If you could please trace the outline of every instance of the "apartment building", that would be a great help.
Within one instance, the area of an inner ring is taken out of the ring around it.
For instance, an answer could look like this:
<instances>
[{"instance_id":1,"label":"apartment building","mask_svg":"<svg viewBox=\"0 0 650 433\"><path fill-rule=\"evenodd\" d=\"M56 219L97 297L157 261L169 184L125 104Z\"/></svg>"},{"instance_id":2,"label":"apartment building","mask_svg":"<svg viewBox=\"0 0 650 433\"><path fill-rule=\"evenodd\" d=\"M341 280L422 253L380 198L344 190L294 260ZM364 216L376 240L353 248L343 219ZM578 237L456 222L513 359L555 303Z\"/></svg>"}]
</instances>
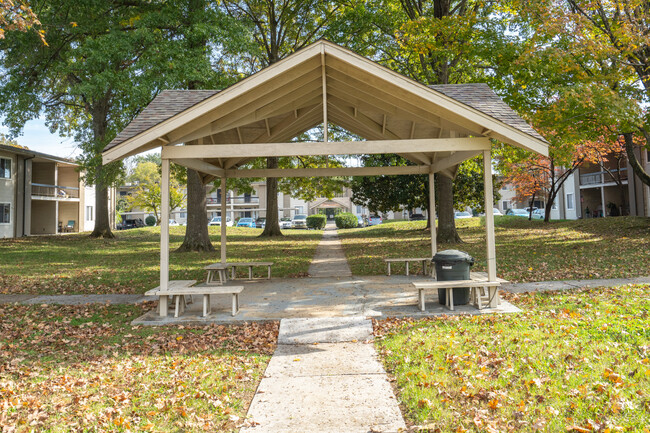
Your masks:
<instances>
[{"instance_id":1,"label":"apartment building","mask_svg":"<svg viewBox=\"0 0 650 433\"><path fill-rule=\"evenodd\" d=\"M95 195L94 188L85 186L78 171L78 165L71 160L26 149L7 145L0 145L0 238L8 238L35 235L88 231L94 229L95 217Z\"/></svg>"}]
</instances>

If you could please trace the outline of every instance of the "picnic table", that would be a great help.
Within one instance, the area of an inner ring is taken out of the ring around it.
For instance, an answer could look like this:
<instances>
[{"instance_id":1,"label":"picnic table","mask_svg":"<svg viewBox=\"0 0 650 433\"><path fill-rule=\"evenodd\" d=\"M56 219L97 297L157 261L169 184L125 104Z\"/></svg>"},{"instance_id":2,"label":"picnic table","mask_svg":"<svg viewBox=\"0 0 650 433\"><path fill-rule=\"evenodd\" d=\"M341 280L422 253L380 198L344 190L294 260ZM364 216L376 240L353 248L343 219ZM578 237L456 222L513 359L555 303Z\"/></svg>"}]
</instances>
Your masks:
<instances>
[{"instance_id":1,"label":"picnic table","mask_svg":"<svg viewBox=\"0 0 650 433\"><path fill-rule=\"evenodd\" d=\"M427 291L436 291L442 289L446 290L446 300L445 307L452 311L454 310L453 295L453 289L458 288L467 287L471 289L470 302L474 304L479 310L485 307L496 308L499 304L499 299L498 290L501 285L509 281L499 278L494 281L489 281L487 274L482 272L470 272L470 280L440 281L420 281L411 283L418 291L418 304L420 311L425 311L425 295Z\"/></svg>"}]
</instances>

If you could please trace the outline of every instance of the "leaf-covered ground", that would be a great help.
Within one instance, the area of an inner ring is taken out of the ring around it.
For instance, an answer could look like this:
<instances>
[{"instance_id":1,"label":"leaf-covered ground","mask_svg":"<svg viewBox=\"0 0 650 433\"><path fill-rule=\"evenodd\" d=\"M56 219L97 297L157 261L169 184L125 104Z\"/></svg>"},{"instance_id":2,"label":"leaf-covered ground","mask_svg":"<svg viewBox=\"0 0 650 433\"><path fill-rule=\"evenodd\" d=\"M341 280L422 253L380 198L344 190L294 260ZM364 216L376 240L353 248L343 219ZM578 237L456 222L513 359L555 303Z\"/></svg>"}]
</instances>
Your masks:
<instances>
[{"instance_id":1,"label":"leaf-covered ground","mask_svg":"<svg viewBox=\"0 0 650 433\"><path fill-rule=\"evenodd\" d=\"M498 273L500 277L516 282L574 279L591 279L644 276L650 275L650 218L621 217L566 221L552 221L548 224L538 220L530 221L520 217L497 217L495 230ZM382 259L393 257L430 257L430 236L424 221L409 222L393 222L361 229L338 230L353 275L380 275L386 273L386 266ZM439 250L451 248L467 251L477 260L473 270L484 271L486 258L485 228L479 218L457 220L458 231L464 243L457 245L438 245ZM398 265L393 265L393 273L404 272Z\"/></svg>"},{"instance_id":2,"label":"leaf-covered ground","mask_svg":"<svg viewBox=\"0 0 650 433\"><path fill-rule=\"evenodd\" d=\"M0 239L0 293L28 293L51 294L78 293L142 293L157 286L159 275L159 228L144 228L116 232L117 239L105 240L90 239L87 234L30 237L14 239ZM287 230L282 238L258 239L261 229L238 228L228 228L228 261L271 261L275 263L272 269L273 277L296 277L305 276L316 248L322 237L322 231ZM216 251L212 253L171 253L170 258L170 278L203 280L207 276L203 266L219 261L219 227L209 227L211 238ZM171 227L170 246L172 251L178 248L183 240L185 227ZM256 268L256 272L266 275L266 268Z\"/></svg>"},{"instance_id":3,"label":"leaf-covered ground","mask_svg":"<svg viewBox=\"0 0 650 433\"><path fill-rule=\"evenodd\" d=\"M247 324L232 326L140 328L128 326L129 322L151 306L34 306L0 305L0 432L50 431L54 432L85 431L148 431L163 432L234 431L242 422L250 402L276 343L278 322Z\"/></svg>"},{"instance_id":4,"label":"leaf-covered ground","mask_svg":"<svg viewBox=\"0 0 650 433\"><path fill-rule=\"evenodd\" d=\"M510 300L525 311L519 314L464 317L458 316L427 320L384 320L375 322L376 343L388 372L394 376L399 398L407 418L414 425L431 432L567 432L650 432L650 285L640 285L557 293L512 295Z\"/></svg>"}]
</instances>

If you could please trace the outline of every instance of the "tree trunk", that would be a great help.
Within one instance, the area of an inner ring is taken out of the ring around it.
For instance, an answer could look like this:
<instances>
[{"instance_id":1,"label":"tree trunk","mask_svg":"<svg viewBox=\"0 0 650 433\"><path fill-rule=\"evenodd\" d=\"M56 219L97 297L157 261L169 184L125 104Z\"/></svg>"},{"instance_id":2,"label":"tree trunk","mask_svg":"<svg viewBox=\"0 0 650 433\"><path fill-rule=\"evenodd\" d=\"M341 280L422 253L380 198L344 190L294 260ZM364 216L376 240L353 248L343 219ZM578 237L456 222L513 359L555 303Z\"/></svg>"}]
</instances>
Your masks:
<instances>
[{"instance_id":1,"label":"tree trunk","mask_svg":"<svg viewBox=\"0 0 650 433\"><path fill-rule=\"evenodd\" d=\"M628 161L632 168L634 173L645 185L650 186L650 175L646 173L644 169L641 165L634 152L633 133L624 133L625 144L626 152L628 157ZM646 140L650 145L650 140L648 140L649 136L644 133L646 136Z\"/></svg>"},{"instance_id":2,"label":"tree trunk","mask_svg":"<svg viewBox=\"0 0 650 433\"><path fill-rule=\"evenodd\" d=\"M93 238L113 238L115 237L111 230L109 218L108 193L108 188L105 184L104 176L102 175L103 165L100 164L95 170L95 200L96 216L94 229L90 236ZM91 108L93 131L93 135L95 146L103 147L107 128L108 108L106 103L99 103Z\"/></svg>"},{"instance_id":3,"label":"tree trunk","mask_svg":"<svg viewBox=\"0 0 650 433\"><path fill-rule=\"evenodd\" d=\"M266 220L265 227L260 237L272 237L283 236L279 227L278 206L278 186L277 188L278 178L266 178ZM267 168L271 169L278 168L278 157L269 157L267 160Z\"/></svg>"},{"instance_id":4,"label":"tree trunk","mask_svg":"<svg viewBox=\"0 0 650 433\"><path fill-rule=\"evenodd\" d=\"M96 217L94 229L90 236L93 238L113 238L115 237L110 228L109 210L108 199L108 188L102 185L100 178L101 166L96 169L98 173L95 185L95 201Z\"/></svg>"},{"instance_id":5,"label":"tree trunk","mask_svg":"<svg viewBox=\"0 0 650 433\"><path fill-rule=\"evenodd\" d=\"M200 176L197 171L187 168L187 223L185 237L183 243L177 250L179 252L200 251L198 252L214 251L214 248L210 241L208 230L208 225L206 195L206 191ZM225 217L222 217L222 223L225 223Z\"/></svg>"},{"instance_id":6,"label":"tree trunk","mask_svg":"<svg viewBox=\"0 0 650 433\"><path fill-rule=\"evenodd\" d=\"M533 194L529 203L529 216L528 218L530 222L532 220L533 206L536 193L533 193Z\"/></svg>"},{"instance_id":7,"label":"tree trunk","mask_svg":"<svg viewBox=\"0 0 650 433\"><path fill-rule=\"evenodd\" d=\"M453 197L453 180L443 175L436 176L438 201L439 205L438 221L437 242L441 244L443 243L450 244L461 243L462 241L457 232L455 224Z\"/></svg>"}]
</instances>

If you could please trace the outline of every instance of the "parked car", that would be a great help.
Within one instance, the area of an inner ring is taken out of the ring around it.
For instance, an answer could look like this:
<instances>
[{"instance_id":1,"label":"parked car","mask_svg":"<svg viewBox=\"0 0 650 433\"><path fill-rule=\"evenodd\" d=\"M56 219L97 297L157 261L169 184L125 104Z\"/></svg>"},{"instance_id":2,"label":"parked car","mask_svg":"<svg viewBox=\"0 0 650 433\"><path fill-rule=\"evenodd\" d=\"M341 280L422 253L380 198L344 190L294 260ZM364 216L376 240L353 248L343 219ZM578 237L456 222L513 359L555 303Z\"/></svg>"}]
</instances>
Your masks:
<instances>
[{"instance_id":1,"label":"parked car","mask_svg":"<svg viewBox=\"0 0 650 433\"><path fill-rule=\"evenodd\" d=\"M142 219L138 218L136 219L123 219L121 226L119 224L117 228L123 230L135 228L145 227L145 225Z\"/></svg>"},{"instance_id":2,"label":"parked car","mask_svg":"<svg viewBox=\"0 0 650 433\"><path fill-rule=\"evenodd\" d=\"M221 217L217 216L218 217L213 217L208 224L210 226L220 226L221 224ZM231 227L233 226L233 222L230 217L226 217L226 225L227 227Z\"/></svg>"},{"instance_id":3,"label":"parked car","mask_svg":"<svg viewBox=\"0 0 650 433\"><path fill-rule=\"evenodd\" d=\"M369 218L369 225L372 226L377 225L382 223L383 221L382 217L378 215L371 215Z\"/></svg>"},{"instance_id":4,"label":"parked car","mask_svg":"<svg viewBox=\"0 0 650 433\"><path fill-rule=\"evenodd\" d=\"M281 229L291 229L292 227L292 223L291 218L285 217L283 218L281 218L279 222L280 228Z\"/></svg>"},{"instance_id":5,"label":"parked car","mask_svg":"<svg viewBox=\"0 0 650 433\"><path fill-rule=\"evenodd\" d=\"M493 212L494 216L500 216L504 215L500 212L500 210L496 208L493 208Z\"/></svg>"},{"instance_id":6,"label":"parked car","mask_svg":"<svg viewBox=\"0 0 650 433\"><path fill-rule=\"evenodd\" d=\"M409 216L409 220L412 221L419 221L426 220L426 217L421 213L414 213Z\"/></svg>"},{"instance_id":7,"label":"parked car","mask_svg":"<svg viewBox=\"0 0 650 433\"><path fill-rule=\"evenodd\" d=\"M455 211L455 219L463 219L472 218L472 214L468 212L464 211L460 212L461 211L457 211L456 213Z\"/></svg>"},{"instance_id":8,"label":"parked car","mask_svg":"<svg viewBox=\"0 0 650 433\"><path fill-rule=\"evenodd\" d=\"M545 210L543 209L534 209L532 215L532 219L544 219L545 215Z\"/></svg>"},{"instance_id":9,"label":"parked car","mask_svg":"<svg viewBox=\"0 0 650 433\"><path fill-rule=\"evenodd\" d=\"M240 218L237 224L237 227L243 227L256 228L256 224L254 219L252 218Z\"/></svg>"},{"instance_id":10,"label":"parked car","mask_svg":"<svg viewBox=\"0 0 650 433\"><path fill-rule=\"evenodd\" d=\"M291 222L292 224L292 228L307 228L307 223L306 221L307 215L295 215L292 220Z\"/></svg>"},{"instance_id":11,"label":"parked car","mask_svg":"<svg viewBox=\"0 0 650 433\"><path fill-rule=\"evenodd\" d=\"M255 222L256 222L256 226L259 228L264 228L266 223L266 218L264 217L261 217L257 218Z\"/></svg>"},{"instance_id":12,"label":"parked car","mask_svg":"<svg viewBox=\"0 0 650 433\"><path fill-rule=\"evenodd\" d=\"M367 227L369 224L368 218L364 216L360 215L357 215L358 225L359 228Z\"/></svg>"},{"instance_id":13,"label":"parked car","mask_svg":"<svg viewBox=\"0 0 650 433\"><path fill-rule=\"evenodd\" d=\"M524 209L509 209L506 211L506 215L509 215L521 217L525 217L527 218L529 216L529 212Z\"/></svg>"},{"instance_id":14,"label":"parked car","mask_svg":"<svg viewBox=\"0 0 650 433\"><path fill-rule=\"evenodd\" d=\"M173 219L169 219L169 226L180 226L180 225L177 221Z\"/></svg>"}]
</instances>

